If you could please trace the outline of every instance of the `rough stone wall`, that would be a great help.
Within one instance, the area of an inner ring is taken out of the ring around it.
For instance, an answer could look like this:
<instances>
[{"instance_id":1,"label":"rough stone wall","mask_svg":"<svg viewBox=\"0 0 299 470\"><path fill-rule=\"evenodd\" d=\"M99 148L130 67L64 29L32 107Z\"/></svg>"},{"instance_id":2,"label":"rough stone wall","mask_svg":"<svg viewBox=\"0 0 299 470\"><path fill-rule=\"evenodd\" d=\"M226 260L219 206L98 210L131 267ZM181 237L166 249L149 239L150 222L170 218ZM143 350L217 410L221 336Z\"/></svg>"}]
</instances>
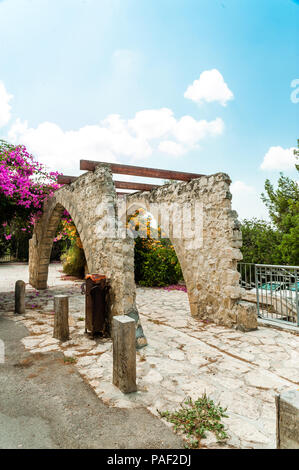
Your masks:
<instances>
[{"instance_id":1,"label":"rough stone wall","mask_svg":"<svg viewBox=\"0 0 299 470\"><path fill-rule=\"evenodd\" d=\"M111 325L111 316L126 314L132 316L137 322L138 347L144 345L145 341L140 324L135 300L136 294L134 275L134 242L130 238L118 239L103 235L102 231L109 222L107 211L111 207L116 210L116 195L111 173L108 166L102 164L95 171L84 174L71 184L64 186L55 192L55 196L45 204L43 215L35 228L33 236L30 241L29 258L30 284L38 289L43 289L47 288L48 268L53 241L64 209L69 212L75 224L81 239L87 262L89 272L100 273L106 275L111 284L109 307Z\"/></svg>"},{"instance_id":2,"label":"rough stone wall","mask_svg":"<svg viewBox=\"0 0 299 470\"><path fill-rule=\"evenodd\" d=\"M219 173L209 176L205 176L186 182L172 183L148 192L136 193L127 197L127 210L133 212L139 205L150 211L161 224L164 230L163 218L168 225L167 230L180 262L187 288L192 315L229 326L234 326L244 331L256 329L257 325L257 319L256 314L249 303L241 301L241 289L239 285L239 274L237 270L237 262L243 258L240 249L242 245L242 237L236 212L231 210L230 178L227 174ZM188 222L188 214L191 206L191 225L193 232L184 231L183 221ZM185 218L183 211L185 207Z\"/></svg>"}]
</instances>

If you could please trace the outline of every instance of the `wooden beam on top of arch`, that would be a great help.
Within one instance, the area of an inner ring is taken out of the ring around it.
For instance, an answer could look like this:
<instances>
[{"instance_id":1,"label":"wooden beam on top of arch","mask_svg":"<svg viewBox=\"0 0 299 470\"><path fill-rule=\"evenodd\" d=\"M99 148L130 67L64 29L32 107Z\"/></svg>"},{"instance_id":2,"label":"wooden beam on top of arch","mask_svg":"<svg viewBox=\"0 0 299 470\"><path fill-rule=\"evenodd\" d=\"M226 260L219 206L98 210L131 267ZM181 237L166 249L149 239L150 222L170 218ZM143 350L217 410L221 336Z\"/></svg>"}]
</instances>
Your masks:
<instances>
[{"instance_id":1,"label":"wooden beam on top of arch","mask_svg":"<svg viewBox=\"0 0 299 470\"><path fill-rule=\"evenodd\" d=\"M155 185L143 183L132 182L118 181L114 181L115 187L119 189L130 189L140 191L145 190L145 191L154 189L158 187L159 187L159 185Z\"/></svg>"},{"instance_id":2,"label":"wooden beam on top of arch","mask_svg":"<svg viewBox=\"0 0 299 470\"><path fill-rule=\"evenodd\" d=\"M168 179L174 180L189 181L192 179L197 178L204 176L203 174L191 173L178 171L157 169L137 166L112 163L96 161L84 160L80 160L80 170L94 171L97 164L106 164L110 165L112 173L146 177Z\"/></svg>"},{"instance_id":3,"label":"wooden beam on top of arch","mask_svg":"<svg viewBox=\"0 0 299 470\"><path fill-rule=\"evenodd\" d=\"M158 187L159 187L159 185L155 185L143 183L132 182L118 181L114 181L115 187L115 188L120 189L130 189L139 191L141 190L146 191L154 189ZM76 178L76 177L64 175L59 175L58 178L58 183L61 184L70 184L77 179Z\"/></svg>"},{"instance_id":4,"label":"wooden beam on top of arch","mask_svg":"<svg viewBox=\"0 0 299 470\"><path fill-rule=\"evenodd\" d=\"M69 184L76 180L77 178L78 177L63 175L58 175L58 176L57 180L58 184Z\"/></svg>"}]
</instances>

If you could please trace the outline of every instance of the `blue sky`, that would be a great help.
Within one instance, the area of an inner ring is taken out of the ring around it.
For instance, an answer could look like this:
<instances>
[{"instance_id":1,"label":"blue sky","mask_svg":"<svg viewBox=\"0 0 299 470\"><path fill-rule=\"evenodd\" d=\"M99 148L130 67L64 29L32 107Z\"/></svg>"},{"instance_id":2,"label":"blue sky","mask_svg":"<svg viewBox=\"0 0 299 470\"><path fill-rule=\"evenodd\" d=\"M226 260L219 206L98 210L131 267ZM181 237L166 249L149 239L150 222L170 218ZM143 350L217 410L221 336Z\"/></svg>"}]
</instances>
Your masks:
<instances>
[{"instance_id":1,"label":"blue sky","mask_svg":"<svg viewBox=\"0 0 299 470\"><path fill-rule=\"evenodd\" d=\"M258 200L266 177L276 181L280 171L297 178L293 165L292 150L299 136L299 39L298 34L299 2L290 0L1 0L0 5L0 137L24 144L44 163L67 174L79 174L79 158L88 158L210 174L221 171L228 173L232 179L233 204L241 217L264 216L266 211Z\"/></svg>"}]
</instances>

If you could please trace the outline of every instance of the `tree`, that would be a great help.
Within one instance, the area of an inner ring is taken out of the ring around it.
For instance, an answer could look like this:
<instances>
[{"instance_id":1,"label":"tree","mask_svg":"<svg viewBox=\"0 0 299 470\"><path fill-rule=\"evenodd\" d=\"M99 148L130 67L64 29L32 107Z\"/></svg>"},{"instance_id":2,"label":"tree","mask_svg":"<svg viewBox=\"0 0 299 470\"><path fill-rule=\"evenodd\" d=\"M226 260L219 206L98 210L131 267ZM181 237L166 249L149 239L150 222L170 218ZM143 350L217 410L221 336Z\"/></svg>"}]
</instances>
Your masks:
<instances>
[{"instance_id":1,"label":"tree","mask_svg":"<svg viewBox=\"0 0 299 470\"><path fill-rule=\"evenodd\" d=\"M243 262L261 264L281 264L282 261L281 254L278 248L281 242L282 237L280 232L272 226L273 225L263 220L259 220L254 218L250 220L245 219L242 223L241 228L242 232L243 244L242 248Z\"/></svg>"},{"instance_id":2,"label":"tree","mask_svg":"<svg viewBox=\"0 0 299 470\"><path fill-rule=\"evenodd\" d=\"M260 196L268 209L271 223L256 219L246 220L242 223L243 245L242 250L244 262L271 264L280 264L299 265L299 188L298 183L290 178L285 176L281 172L276 189L268 178L265 182L265 192ZM297 158L299 157L299 139L298 141L298 150L293 151ZM295 164L298 171L299 171L299 165Z\"/></svg>"},{"instance_id":3,"label":"tree","mask_svg":"<svg viewBox=\"0 0 299 470\"><path fill-rule=\"evenodd\" d=\"M268 208L270 217L274 225L279 231L281 234L281 241L278 248L281 255L282 260L284 264L297 265L299 264L299 189L298 182L290 178L285 176L281 173L278 182L277 189L275 189L269 180L266 180L265 185L266 194L262 193L262 199ZM295 150L295 155L299 156L299 150ZM299 171L299 165L296 164L297 171ZM298 141L298 149L299 147L299 139Z\"/></svg>"},{"instance_id":4,"label":"tree","mask_svg":"<svg viewBox=\"0 0 299 470\"><path fill-rule=\"evenodd\" d=\"M15 146L0 139L0 255L9 248L18 251L20 250L20 245L28 244L28 240L31 235L34 224L37 218L41 215L41 211L43 204L47 198L52 196L55 189L60 187L57 183L57 178L58 172L48 172L44 165L40 164L27 150L25 146L19 145Z\"/></svg>"}]
</instances>

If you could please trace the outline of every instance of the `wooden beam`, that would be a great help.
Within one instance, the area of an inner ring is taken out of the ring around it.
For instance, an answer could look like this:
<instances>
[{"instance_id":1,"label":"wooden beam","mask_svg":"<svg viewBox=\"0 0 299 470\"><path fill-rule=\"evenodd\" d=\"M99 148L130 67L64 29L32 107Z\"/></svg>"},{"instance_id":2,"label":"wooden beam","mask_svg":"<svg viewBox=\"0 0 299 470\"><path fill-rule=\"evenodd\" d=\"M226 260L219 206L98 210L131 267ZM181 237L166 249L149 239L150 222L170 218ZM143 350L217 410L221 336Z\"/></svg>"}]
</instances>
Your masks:
<instances>
[{"instance_id":1,"label":"wooden beam","mask_svg":"<svg viewBox=\"0 0 299 470\"><path fill-rule=\"evenodd\" d=\"M140 191L141 190L145 191L154 189L158 187L159 187L159 185L155 185L143 183L131 182L118 181L114 181L115 187L115 188L122 189L129 189L136 190Z\"/></svg>"},{"instance_id":2,"label":"wooden beam","mask_svg":"<svg viewBox=\"0 0 299 470\"><path fill-rule=\"evenodd\" d=\"M102 163L110 165L112 173L118 174L122 174L147 177L186 181L203 176L205 175L200 174L175 171L150 168L119 164L96 161L84 160L80 160L80 170L94 171L97 165Z\"/></svg>"},{"instance_id":3,"label":"wooden beam","mask_svg":"<svg viewBox=\"0 0 299 470\"><path fill-rule=\"evenodd\" d=\"M159 185L155 185L143 183L131 182L118 181L114 181L115 187L115 188L122 189L143 190L150 190L159 187ZM59 175L58 178L58 183L61 184L69 184L76 180L76 177L72 176L63 175ZM129 193L123 193L126 194L131 194Z\"/></svg>"},{"instance_id":4,"label":"wooden beam","mask_svg":"<svg viewBox=\"0 0 299 470\"><path fill-rule=\"evenodd\" d=\"M58 175L58 176L57 180L58 184L69 184L76 180L77 178L78 177L63 175Z\"/></svg>"}]
</instances>

